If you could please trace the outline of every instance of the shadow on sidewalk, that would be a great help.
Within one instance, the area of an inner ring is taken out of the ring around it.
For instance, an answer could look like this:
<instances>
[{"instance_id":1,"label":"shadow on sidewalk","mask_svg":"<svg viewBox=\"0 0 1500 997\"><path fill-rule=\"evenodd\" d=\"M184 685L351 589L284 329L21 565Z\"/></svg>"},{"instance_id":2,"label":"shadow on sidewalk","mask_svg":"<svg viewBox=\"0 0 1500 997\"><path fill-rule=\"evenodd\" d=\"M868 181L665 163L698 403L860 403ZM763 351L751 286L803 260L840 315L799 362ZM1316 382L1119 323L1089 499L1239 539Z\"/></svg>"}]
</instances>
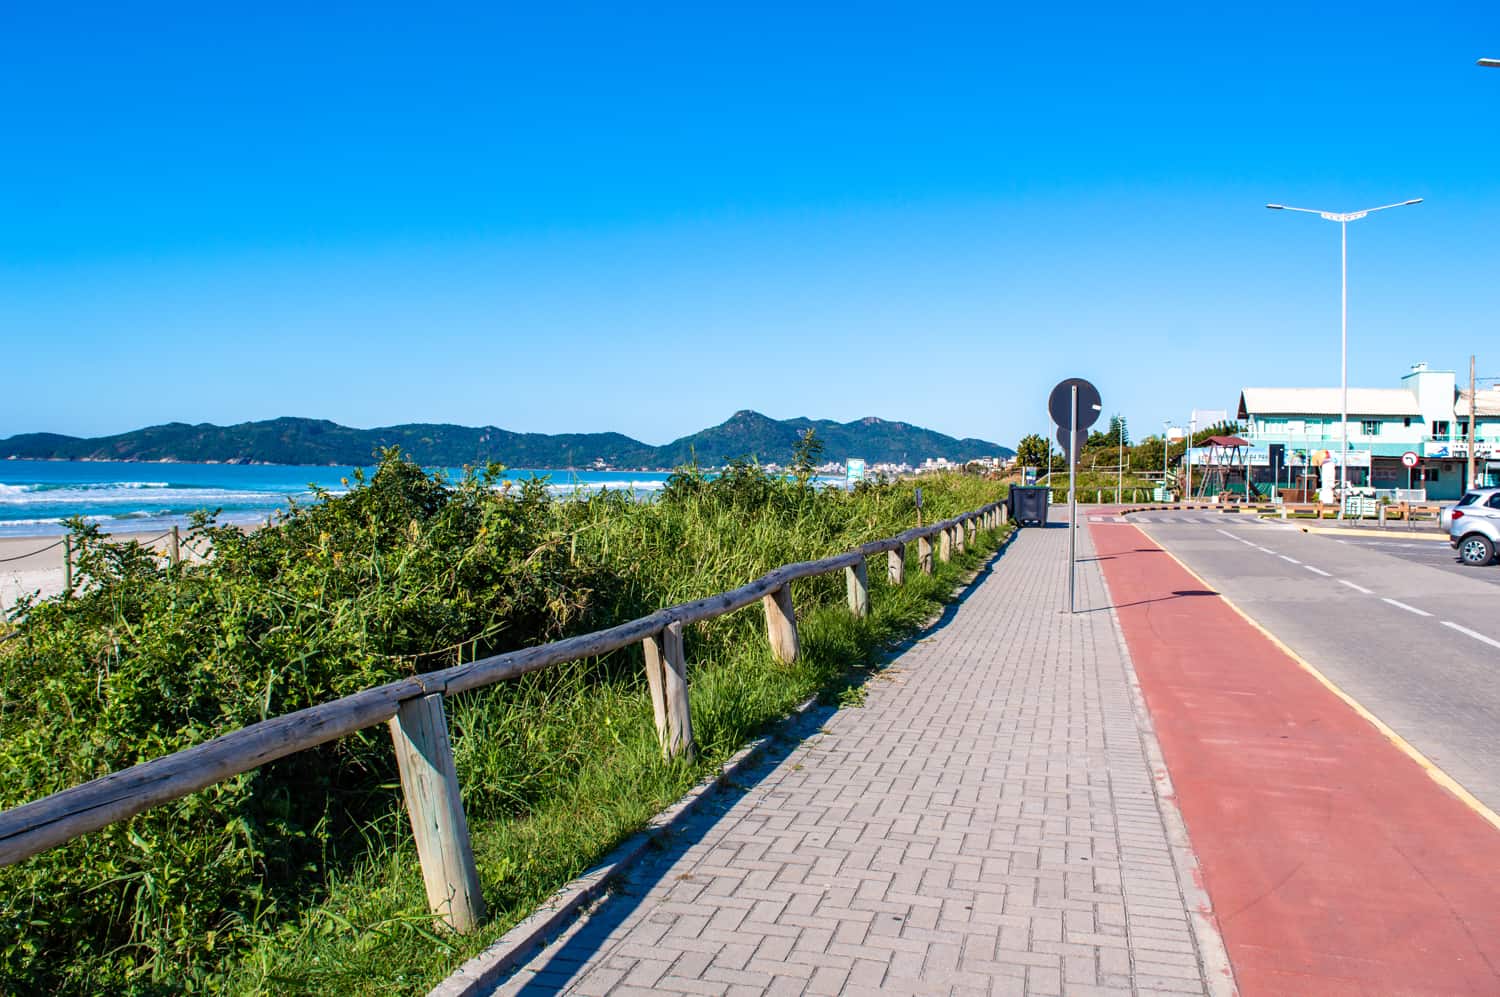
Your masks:
<instances>
[{"instance_id":1,"label":"shadow on sidewalk","mask_svg":"<svg viewBox=\"0 0 1500 997\"><path fill-rule=\"evenodd\" d=\"M612 933L631 917L687 851L704 840L726 814L770 777L801 744L819 733L840 707L821 703L803 715L780 722L760 759L747 769L720 777L717 792L692 812L669 824L656 842L657 849L633 868L580 918L563 927L560 938L549 942L491 984L492 993L528 970L535 975L514 992L529 996L560 993L580 979L585 967L606 948ZM907 651L948 624L963 605L993 573L994 567L1016 541L1012 540L982 563L960 593L945 604L941 613L910 636L888 647L872 665L855 669L819 694L822 698L865 685ZM677 878L692 883L688 873Z\"/></svg>"}]
</instances>

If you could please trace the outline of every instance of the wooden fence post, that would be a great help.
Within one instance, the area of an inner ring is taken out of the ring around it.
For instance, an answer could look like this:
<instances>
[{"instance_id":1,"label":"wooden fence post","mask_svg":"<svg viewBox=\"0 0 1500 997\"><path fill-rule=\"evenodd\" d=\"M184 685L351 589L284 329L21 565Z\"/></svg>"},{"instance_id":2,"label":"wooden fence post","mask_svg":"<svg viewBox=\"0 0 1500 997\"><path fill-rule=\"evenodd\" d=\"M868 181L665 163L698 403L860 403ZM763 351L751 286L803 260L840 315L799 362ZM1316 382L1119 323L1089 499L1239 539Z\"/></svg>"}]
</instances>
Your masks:
<instances>
[{"instance_id":1,"label":"wooden fence post","mask_svg":"<svg viewBox=\"0 0 1500 997\"><path fill-rule=\"evenodd\" d=\"M972 545L977 538L978 528L974 519L970 518L965 520L964 526L967 531L967 542Z\"/></svg>"},{"instance_id":2,"label":"wooden fence post","mask_svg":"<svg viewBox=\"0 0 1500 997\"><path fill-rule=\"evenodd\" d=\"M850 610L858 619L869 616L870 606L867 567L866 559L862 557L854 564L845 568L847 599Z\"/></svg>"},{"instance_id":3,"label":"wooden fence post","mask_svg":"<svg viewBox=\"0 0 1500 997\"><path fill-rule=\"evenodd\" d=\"M65 594L71 595L73 586L72 571L72 544L70 535L65 535L63 540L64 554L64 588Z\"/></svg>"},{"instance_id":4,"label":"wooden fence post","mask_svg":"<svg viewBox=\"0 0 1500 997\"><path fill-rule=\"evenodd\" d=\"M1000 525L1005 525L1008 521L1009 516L1008 505L1002 503L998 509Z\"/></svg>"},{"instance_id":5,"label":"wooden fence post","mask_svg":"<svg viewBox=\"0 0 1500 997\"><path fill-rule=\"evenodd\" d=\"M795 661L799 652L799 641L790 583L761 598L765 613L768 639L774 657L783 664L789 664Z\"/></svg>"},{"instance_id":6,"label":"wooden fence post","mask_svg":"<svg viewBox=\"0 0 1500 997\"><path fill-rule=\"evenodd\" d=\"M671 758L669 747L671 742L670 722L666 698L667 681L665 675L666 664L663 645L664 641L662 631L645 637L642 644L649 690L652 702L654 724L658 735L659 744L665 757Z\"/></svg>"},{"instance_id":7,"label":"wooden fence post","mask_svg":"<svg viewBox=\"0 0 1500 997\"><path fill-rule=\"evenodd\" d=\"M170 533L169 556L169 562L174 569L180 564L180 540L179 527L176 525L172 525Z\"/></svg>"},{"instance_id":8,"label":"wooden fence post","mask_svg":"<svg viewBox=\"0 0 1500 997\"><path fill-rule=\"evenodd\" d=\"M669 758L682 756L691 762L695 756L695 744L692 729L683 637L683 623L675 620L661 632L663 666L661 670L669 734L666 752Z\"/></svg>"},{"instance_id":9,"label":"wooden fence post","mask_svg":"<svg viewBox=\"0 0 1500 997\"><path fill-rule=\"evenodd\" d=\"M430 909L460 935L473 931L486 915L454 765L441 692L401 702L396 715L387 721L395 748L405 802L411 820Z\"/></svg>"},{"instance_id":10,"label":"wooden fence post","mask_svg":"<svg viewBox=\"0 0 1500 997\"><path fill-rule=\"evenodd\" d=\"M950 561L952 556L953 534L951 528L945 528L940 531L939 538L939 558L942 562L946 563Z\"/></svg>"},{"instance_id":11,"label":"wooden fence post","mask_svg":"<svg viewBox=\"0 0 1500 997\"><path fill-rule=\"evenodd\" d=\"M954 538L954 542L957 552L961 554L965 552L966 548L966 532L964 521L960 520L952 528Z\"/></svg>"},{"instance_id":12,"label":"wooden fence post","mask_svg":"<svg viewBox=\"0 0 1500 997\"><path fill-rule=\"evenodd\" d=\"M930 536L923 536L918 538L918 554L919 570L924 574L931 575L933 571L933 555L932 544Z\"/></svg>"},{"instance_id":13,"label":"wooden fence post","mask_svg":"<svg viewBox=\"0 0 1500 997\"><path fill-rule=\"evenodd\" d=\"M901 545L888 552L888 582L892 585L904 585L905 569L905 560L906 550L905 545Z\"/></svg>"}]
</instances>

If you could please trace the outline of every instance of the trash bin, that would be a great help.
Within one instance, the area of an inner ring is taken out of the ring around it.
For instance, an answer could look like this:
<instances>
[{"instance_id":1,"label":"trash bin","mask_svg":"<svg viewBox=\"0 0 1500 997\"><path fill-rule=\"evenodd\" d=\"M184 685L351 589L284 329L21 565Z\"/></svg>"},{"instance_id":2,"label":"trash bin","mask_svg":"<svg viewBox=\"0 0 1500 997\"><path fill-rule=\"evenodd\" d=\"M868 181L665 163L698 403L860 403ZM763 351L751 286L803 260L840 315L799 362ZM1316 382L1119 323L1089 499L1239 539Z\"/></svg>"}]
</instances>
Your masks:
<instances>
[{"instance_id":1,"label":"trash bin","mask_svg":"<svg viewBox=\"0 0 1500 997\"><path fill-rule=\"evenodd\" d=\"M1010 517L1018 526L1046 526L1050 496L1050 488L1046 486L1011 486L1007 500Z\"/></svg>"}]
</instances>

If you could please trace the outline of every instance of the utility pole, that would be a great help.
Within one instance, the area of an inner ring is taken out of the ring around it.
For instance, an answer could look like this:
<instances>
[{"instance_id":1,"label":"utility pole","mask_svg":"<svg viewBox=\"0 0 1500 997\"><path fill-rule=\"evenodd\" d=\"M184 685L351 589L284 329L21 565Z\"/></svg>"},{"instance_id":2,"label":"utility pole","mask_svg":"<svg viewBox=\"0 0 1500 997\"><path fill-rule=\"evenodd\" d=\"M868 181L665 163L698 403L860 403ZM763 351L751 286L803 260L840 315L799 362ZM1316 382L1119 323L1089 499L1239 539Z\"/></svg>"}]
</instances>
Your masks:
<instances>
[{"instance_id":1,"label":"utility pole","mask_svg":"<svg viewBox=\"0 0 1500 997\"><path fill-rule=\"evenodd\" d=\"M1476 482L1475 473L1475 455L1477 411L1477 401L1475 367L1475 356L1471 354L1470 363L1469 398L1467 437L1467 475L1465 490L1475 487Z\"/></svg>"}]
</instances>

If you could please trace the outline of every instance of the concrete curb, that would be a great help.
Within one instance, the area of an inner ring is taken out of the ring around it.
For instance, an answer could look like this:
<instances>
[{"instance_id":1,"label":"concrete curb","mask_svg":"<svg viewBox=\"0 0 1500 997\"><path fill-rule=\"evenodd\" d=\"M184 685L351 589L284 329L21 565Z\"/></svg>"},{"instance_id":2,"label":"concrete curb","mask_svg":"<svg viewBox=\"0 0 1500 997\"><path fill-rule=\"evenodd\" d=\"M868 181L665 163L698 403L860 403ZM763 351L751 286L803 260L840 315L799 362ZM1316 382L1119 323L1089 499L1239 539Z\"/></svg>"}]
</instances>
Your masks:
<instances>
[{"instance_id":1,"label":"concrete curb","mask_svg":"<svg viewBox=\"0 0 1500 997\"><path fill-rule=\"evenodd\" d=\"M769 747L819 708L820 695L811 696L770 730L742 748L676 802L653 818L644 829L622 842L599 863L561 888L535 911L429 991L427 997L477 997L500 982L512 970L529 959L563 929L583 907L597 899L636 864L658 840L672 832L674 826L692 815L723 788L724 784L761 761ZM992 560L1002 554L1020 531L1013 527L986 560ZM963 578L948 598L969 586L982 571L982 566ZM941 617L942 613L922 625L917 634L930 629ZM892 652L893 657L906 645L905 641Z\"/></svg>"},{"instance_id":2,"label":"concrete curb","mask_svg":"<svg viewBox=\"0 0 1500 997\"><path fill-rule=\"evenodd\" d=\"M1306 533L1337 536L1374 537L1398 539L1445 544L1449 543L1448 537L1442 535L1434 536L1422 531L1408 531L1372 528L1347 528L1296 526L1299 531Z\"/></svg>"}]
</instances>

